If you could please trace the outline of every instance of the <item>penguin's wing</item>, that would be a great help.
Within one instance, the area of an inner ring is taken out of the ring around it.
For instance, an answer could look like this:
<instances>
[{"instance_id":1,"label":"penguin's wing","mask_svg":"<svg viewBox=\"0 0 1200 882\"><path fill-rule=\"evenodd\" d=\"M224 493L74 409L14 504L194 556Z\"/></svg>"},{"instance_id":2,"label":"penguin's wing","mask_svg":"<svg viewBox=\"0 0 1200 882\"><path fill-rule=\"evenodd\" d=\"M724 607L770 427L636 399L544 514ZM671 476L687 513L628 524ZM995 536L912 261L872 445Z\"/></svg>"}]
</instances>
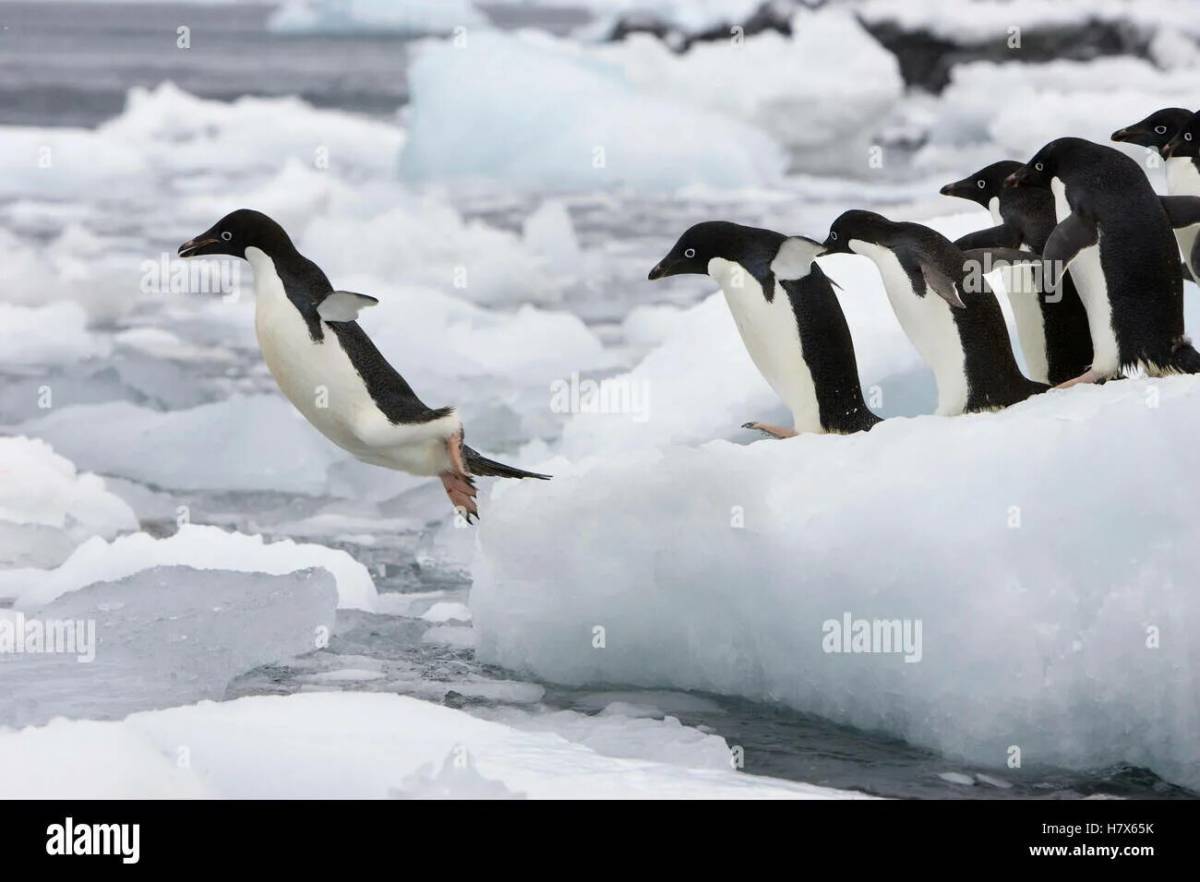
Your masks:
<instances>
[{"instance_id":1,"label":"penguin's wing","mask_svg":"<svg viewBox=\"0 0 1200 882\"><path fill-rule=\"evenodd\" d=\"M1200 197L1190 196L1165 196L1160 198L1173 229L1185 228L1193 225L1200 224Z\"/></svg>"},{"instance_id":2,"label":"penguin's wing","mask_svg":"<svg viewBox=\"0 0 1200 882\"><path fill-rule=\"evenodd\" d=\"M913 268L917 268L920 276L928 287L936 292L954 308L966 308L959 292L959 284L943 269L939 254L920 243L912 242L904 245L897 249L897 256L911 279L915 282L917 274L913 272Z\"/></svg>"},{"instance_id":3,"label":"penguin's wing","mask_svg":"<svg viewBox=\"0 0 1200 882\"><path fill-rule=\"evenodd\" d=\"M371 296L353 292L343 291L332 291L323 298L318 305L317 312L323 320L331 322L349 322L356 321L361 310L378 304L379 300Z\"/></svg>"},{"instance_id":4,"label":"penguin's wing","mask_svg":"<svg viewBox=\"0 0 1200 882\"><path fill-rule=\"evenodd\" d=\"M1019 244L1020 234L1005 223L997 226L976 231L967 234L955 240L954 244L964 251L974 249L994 247L1009 248L1016 248Z\"/></svg>"},{"instance_id":5,"label":"penguin's wing","mask_svg":"<svg viewBox=\"0 0 1200 882\"><path fill-rule=\"evenodd\" d=\"M1098 231L1095 224L1082 218L1076 213L1071 213L1059 223L1049 237L1043 250L1045 290L1057 290L1061 275L1082 250L1098 243Z\"/></svg>"},{"instance_id":6,"label":"penguin's wing","mask_svg":"<svg viewBox=\"0 0 1200 882\"><path fill-rule=\"evenodd\" d=\"M825 251L824 246L813 240L803 236L793 236L784 240L770 266L771 271L778 280L797 280L803 278L809 274L814 259Z\"/></svg>"}]
</instances>

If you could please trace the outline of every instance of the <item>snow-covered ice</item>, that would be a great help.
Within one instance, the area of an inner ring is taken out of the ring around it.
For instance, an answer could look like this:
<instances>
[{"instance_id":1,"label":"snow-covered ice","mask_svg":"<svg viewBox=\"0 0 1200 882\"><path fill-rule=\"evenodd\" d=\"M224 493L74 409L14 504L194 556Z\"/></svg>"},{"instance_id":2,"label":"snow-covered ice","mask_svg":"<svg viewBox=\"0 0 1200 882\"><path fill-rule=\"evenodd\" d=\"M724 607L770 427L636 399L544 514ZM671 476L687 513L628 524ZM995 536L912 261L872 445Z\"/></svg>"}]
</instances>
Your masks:
<instances>
[{"instance_id":1,"label":"snow-covered ice","mask_svg":"<svg viewBox=\"0 0 1200 882\"><path fill-rule=\"evenodd\" d=\"M92 536L111 538L123 531L136 530L137 518L129 505L106 488L104 480L95 474L78 472L74 464L56 452L43 440L24 437L0 437L0 566L54 566L62 562L79 543Z\"/></svg>"},{"instance_id":2,"label":"snow-covered ice","mask_svg":"<svg viewBox=\"0 0 1200 882\"><path fill-rule=\"evenodd\" d=\"M297 543L289 539L266 543L262 537L228 532L216 527L184 523L171 537L158 539L145 533L126 535L109 542L96 536L80 545L59 567L47 570L23 568L0 571L0 598L10 598L17 609L40 607L69 592L73 592L97 582L116 580L154 567L187 566L198 570L282 574L310 568L327 569L336 579L339 608L372 610L378 594L368 569L344 551L310 543Z\"/></svg>"},{"instance_id":3,"label":"snow-covered ice","mask_svg":"<svg viewBox=\"0 0 1200 882\"><path fill-rule=\"evenodd\" d=\"M377 33L411 35L451 33L460 28L487 26L487 19L470 0L358 0L287 0L271 13L268 24L269 29L286 34L335 34L340 35Z\"/></svg>"},{"instance_id":4,"label":"snow-covered ice","mask_svg":"<svg viewBox=\"0 0 1200 882\"><path fill-rule=\"evenodd\" d=\"M26 615L25 623L86 623L91 637L77 633L76 640L86 642L90 658L80 661L82 654L28 652L0 657L0 689L7 698L0 707L0 726L42 725L54 717L119 719L134 711L222 698L230 681L239 674L264 664L283 661L318 648L333 628L337 595L333 577L325 570L309 569L283 574L202 570L183 566L155 566L118 580L101 582L70 592ZM6 609L4 616L15 622L14 614Z\"/></svg>"},{"instance_id":5,"label":"snow-covered ice","mask_svg":"<svg viewBox=\"0 0 1200 882\"><path fill-rule=\"evenodd\" d=\"M481 532L471 603L481 659L565 684L618 683L710 691L779 703L999 769L1016 745L1026 761L1083 769L1118 763L1142 765L1185 785L1200 785L1194 734L1200 723L1200 691L1191 672L1200 664L1200 606L1187 575L1200 565L1192 492L1181 477L1200 470L1200 454L1181 440L1200 432L1200 378L1125 381L1046 394L997 414L888 420L869 433L847 437L813 436L741 446L718 440L689 448L665 442L571 467L561 461L549 488L513 487L495 495ZM898 656L823 652L824 623L852 617L922 621L923 645L918 664ZM543 528L534 535L526 528L534 514Z\"/></svg>"},{"instance_id":6,"label":"snow-covered ice","mask_svg":"<svg viewBox=\"0 0 1200 882\"><path fill-rule=\"evenodd\" d=\"M54 721L43 727L0 733L0 795L9 798L174 798L185 797L286 798L475 797L502 794L539 798L856 798L858 794L749 775L708 765L685 767L649 760L612 758L550 732L530 732L404 696L376 694L308 694L285 697L264 696L133 714L121 722Z\"/></svg>"}]
</instances>

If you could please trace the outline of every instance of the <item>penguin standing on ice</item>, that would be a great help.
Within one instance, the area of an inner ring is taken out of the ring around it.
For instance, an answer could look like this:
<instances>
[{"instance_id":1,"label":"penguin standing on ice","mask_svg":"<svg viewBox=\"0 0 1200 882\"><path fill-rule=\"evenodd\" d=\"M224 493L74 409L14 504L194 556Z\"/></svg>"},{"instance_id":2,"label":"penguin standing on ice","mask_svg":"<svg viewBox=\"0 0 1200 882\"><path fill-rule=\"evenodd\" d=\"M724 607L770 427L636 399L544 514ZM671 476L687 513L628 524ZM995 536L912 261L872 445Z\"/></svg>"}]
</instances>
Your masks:
<instances>
[{"instance_id":1,"label":"penguin standing on ice","mask_svg":"<svg viewBox=\"0 0 1200 882\"><path fill-rule=\"evenodd\" d=\"M1061 289L1046 296L1021 267L1014 266L1012 272L1006 276L1007 292L1016 321L1017 333L1030 379L1055 386L1082 374L1092 364L1092 350L1087 314L1070 274L1064 277ZM1015 161L1000 161L987 166L961 180L943 186L940 191L944 195L967 199L989 209L995 226L967 234L953 243L963 250L982 248L1009 248L1040 253L1056 224L1053 196L1047 191L1035 188L1005 188L1004 180L1023 165Z\"/></svg>"},{"instance_id":2,"label":"penguin standing on ice","mask_svg":"<svg viewBox=\"0 0 1200 882\"><path fill-rule=\"evenodd\" d=\"M1164 158L1168 198L1163 199L1170 215L1172 197L1183 196L1200 197L1200 157L1185 150L1186 142L1169 151L1167 146L1186 129L1193 118L1193 113L1183 108L1163 108L1139 122L1116 131L1111 137L1114 141L1132 143L1155 150ZM1172 217L1175 233L1188 274L1194 280L1199 279L1197 262L1193 257L1200 225L1186 223L1186 218L1179 218L1179 226Z\"/></svg>"},{"instance_id":3,"label":"penguin standing on ice","mask_svg":"<svg viewBox=\"0 0 1200 882\"><path fill-rule=\"evenodd\" d=\"M896 223L870 211L849 210L836 219L823 246L830 252L854 253L870 258L879 270L889 300L903 329L934 374L938 392L937 414L944 415L999 409L1013 404L1048 388L1023 376L1015 361L1002 311L981 272L972 272L971 260L982 264L985 251L964 252L934 230L915 223ZM989 252L1006 260L1019 253L1007 248Z\"/></svg>"},{"instance_id":4,"label":"penguin standing on ice","mask_svg":"<svg viewBox=\"0 0 1200 882\"><path fill-rule=\"evenodd\" d=\"M179 256L228 255L247 260L255 270L255 331L266 363L283 393L317 430L364 462L422 476L439 476L454 507L469 520L478 514L473 476L486 475L515 478L548 478L487 459L463 443L463 426L453 407L429 408L379 352L356 321L359 311L379 302L371 296L334 289L319 267L299 253L281 226L260 212L244 209L231 212L204 233L178 247ZM320 407L317 390L324 388L327 393Z\"/></svg>"},{"instance_id":5,"label":"penguin standing on ice","mask_svg":"<svg viewBox=\"0 0 1200 882\"><path fill-rule=\"evenodd\" d=\"M1181 269L1168 211L1135 161L1116 149L1077 138L1060 138L1044 146L1029 162L1006 178L1006 186L1047 188L1053 195L1058 223L1043 249L1048 288L1069 268L1087 312L1094 354L1090 369L1061 387L1115 377L1127 371L1144 371L1151 375L1200 372L1200 355L1184 335ZM1176 197L1186 205L1189 197Z\"/></svg>"},{"instance_id":6,"label":"penguin standing on ice","mask_svg":"<svg viewBox=\"0 0 1200 882\"><path fill-rule=\"evenodd\" d=\"M773 231L717 221L700 223L687 230L663 259L649 273L650 280L686 273L711 276L721 287L743 341L757 369L793 412L793 429L755 422L744 425L783 439L801 433L848 433L868 430L881 420L864 403L850 330L829 280L813 259L824 250L818 243L803 237L788 237Z\"/></svg>"},{"instance_id":7,"label":"penguin standing on ice","mask_svg":"<svg viewBox=\"0 0 1200 882\"><path fill-rule=\"evenodd\" d=\"M1173 227L1187 268L1193 280L1200 281L1200 212L1196 212L1194 199L1200 196L1200 111L1189 118L1162 149L1168 168L1168 187L1172 195L1162 199ZM1171 172L1172 168L1176 169L1173 182Z\"/></svg>"}]
</instances>

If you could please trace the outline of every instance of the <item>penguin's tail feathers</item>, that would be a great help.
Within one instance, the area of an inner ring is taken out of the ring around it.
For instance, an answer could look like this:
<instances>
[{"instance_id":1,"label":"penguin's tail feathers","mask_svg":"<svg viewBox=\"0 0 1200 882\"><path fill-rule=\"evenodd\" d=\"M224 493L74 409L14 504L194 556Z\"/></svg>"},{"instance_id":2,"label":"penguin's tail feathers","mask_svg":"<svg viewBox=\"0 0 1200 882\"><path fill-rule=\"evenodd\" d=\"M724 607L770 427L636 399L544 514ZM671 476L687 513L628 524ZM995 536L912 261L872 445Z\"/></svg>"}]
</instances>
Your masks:
<instances>
[{"instance_id":1,"label":"penguin's tail feathers","mask_svg":"<svg viewBox=\"0 0 1200 882\"><path fill-rule=\"evenodd\" d=\"M1181 337L1174 346L1171 357L1171 368L1178 373L1195 374L1200 373L1200 354L1187 337Z\"/></svg>"},{"instance_id":2,"label":"penguin's tail feathers","mask_svg":"<svg viewBox=\"0 0 1200 882\"><path fill-rule=\"evenodd\" d=\"M470 474L480 476L492 476L521 479L530 478L542 480L549 480L551 476L527 471L503 464L485 457L473 449L464 445L463 450L465 464Z\"/></svg>"}]
</instances>

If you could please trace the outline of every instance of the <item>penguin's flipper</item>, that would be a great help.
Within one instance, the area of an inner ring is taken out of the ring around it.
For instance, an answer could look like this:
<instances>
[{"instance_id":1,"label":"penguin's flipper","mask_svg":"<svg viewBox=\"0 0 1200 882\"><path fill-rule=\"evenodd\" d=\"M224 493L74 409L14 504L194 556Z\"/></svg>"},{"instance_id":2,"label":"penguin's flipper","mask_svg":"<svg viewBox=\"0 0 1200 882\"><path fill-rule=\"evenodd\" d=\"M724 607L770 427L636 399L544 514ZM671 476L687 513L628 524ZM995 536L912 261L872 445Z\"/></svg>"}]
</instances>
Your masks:
<instances>
[{"instance_id":1,"label":"penguin's flipper","mask_svg":"<svg viewBox=\"0 0 1200 882\"><path fill-rule=\"evenodd\" d=\"M916 285L916 276L918 272L927 287L933 290L954 308L965 308L965 304L959 293L959 284L941 266L948 261L938 260L942 255L917 243L906 243L896 248L896 254L902 266ZM957 252L946 243L951 253ZM919 295L924 293L918 290Z\"/></svg>"},{"instance_id":2,"label":"penguin's flipper","mask_svg":"<svg viewBox=\"0 0 1200 882\"><path fill-rule=\"evenodd\" d=\"M971 232L955 240L954 244L963 251L986 248L1009 248L1016 249L1020 242L1020 235L1005 223L997 226Z\"/></svg>"},{"instance_id":3,"label":"penguin's flipper","mask_svg":"<svg viewBox=\"0 0 1200 882\"><path fill-rule=\"evenodd\" d=\"M371 296L353 292L343 291L332 291L323 298L318 305L317 312L323 320L331 322L349 322L356 321L361 310L378 304L379 300Z\"/></svg>"},{"instance_id":4,"label":"penguin's flipper","mask_svg":"<svg viewBox=\"0 0 1200 882\"><path fill-rule=\"evenodd\" d=\"M1200 224L1200 197L1192 196L1164 196L1160 199L1173 229L1185 228L1193 225Z\"/></svg>"},{"instance_id":5,"label":"penguin's flipper","mask_svg":"<svg viewBox=\"0 0 1200 882\"><path fill-rule=\"evenodd\" d=\"M801 279L809 274L814 259L825 252L825 248L822 244L803 236L794 236L785 239L770 266L771 272L781 281Z\"/></svg>"},{"instance_id":6,"label":"penguin's flipper","mask_svg":"<svg viewBox=\"0 0 1200 882\"><path fill-rule=\"evenodd\" d=\"M1078 214L1072 213L1062 220L1055 228L1049 237L1043 250L1045 290L1057 290L1062 275L1082 250L1098 243L1098 230L1095 224L1083 220Z\"/></svg>"},{"instance_id":7,"label":"penguin's flipper","mask_svg":"<svg viewBox=\"0 0 1200 882\"><path fill-rule=\"evenodd\" d=\"M492 476L521 479L528 478L543 480L549 480L551 476L527 471L503 464L487 458L468 446L462 444L462 454L466 469L470 475L485 476Z\"/></svg>"}]
</instances>

